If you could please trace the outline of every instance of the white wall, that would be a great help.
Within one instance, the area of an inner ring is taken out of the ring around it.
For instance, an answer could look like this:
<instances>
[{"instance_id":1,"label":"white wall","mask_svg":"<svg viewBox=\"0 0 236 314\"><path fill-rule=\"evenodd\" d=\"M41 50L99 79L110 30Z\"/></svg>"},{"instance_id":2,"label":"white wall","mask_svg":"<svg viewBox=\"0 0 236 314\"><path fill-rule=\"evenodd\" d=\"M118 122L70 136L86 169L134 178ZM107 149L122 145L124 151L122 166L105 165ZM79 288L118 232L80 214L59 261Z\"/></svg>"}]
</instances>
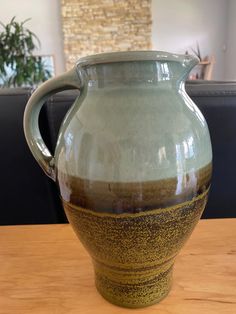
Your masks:
<instances>
[{"instance_id":1,"label":"white wall","mask_svg":"<svg viewBox=\"0 0 236 314\"><path fill-rule=\"evenodd\" d=\"M55 61L55 74L60 74L65 70L63 50L63 40L61 24L60 13L60 0L0 0L0 21L7 24L14 15L18 19L16 20L20 22L28 18L32 19L25 25L38 36L41 42L41 49L35 52L38 54L54 55Z\"/></svg>"},{"instance_id":2,"label":"white wall","mask_svg":"<svg viewBox=\"0 0 236 314\"><path fill-rule=\"evenodd\" d=\"M216 62L213 73L213 79L220 80L227 79L236 80L236 6L236 0L152 0L152 16L153 20L152 33L153 50L162 50L183 53L187 50L191 51L190 47L196 48L196 42L199 42L203 56L215 54ZM51 54L55 56L56 70L56 74L60 74L65 70L65 66L63 50L63 39L61 23L60 6L60 0L0 0L0 21L7 23L15 15L18 21L22 21L27 18L31 17L31 20L26 24L39 38L41 42L41 49L36 53L41 54Z\"/></svg>"},{"instance_id":3,"label":"white wall","mask_svg":"<svg viewBox=\"0 0 236 314\"><path fill-rule=\"evenodd\" d=\"M203 56L215 54L216 62L214 68L213 75L213 79L220 80L224 79L225 57L225 53L224 48L226 44L226 30L227 8L228 0L152 0L152 13L153 23L152 36L153 50L165 50L183 54L187 50L191 53L191 47L196 48L196 42L198 41ZM235 8L236 8L236 1L232 0ZM235 32L235 26L232 32ZM235 25L236 27L236 21L234 21Z\"/></svg>"},{"instance_id":4,"label":"white wall","mask_svg":"<svg viewBox=\"0 0 236 314\"><path fill-rule=\"evenodd\" d=\"M236 1L234 0L230 0L228 1L227 30L227 43L225 57L225 80L236 80Z\"/></svg>"}]
</instances>

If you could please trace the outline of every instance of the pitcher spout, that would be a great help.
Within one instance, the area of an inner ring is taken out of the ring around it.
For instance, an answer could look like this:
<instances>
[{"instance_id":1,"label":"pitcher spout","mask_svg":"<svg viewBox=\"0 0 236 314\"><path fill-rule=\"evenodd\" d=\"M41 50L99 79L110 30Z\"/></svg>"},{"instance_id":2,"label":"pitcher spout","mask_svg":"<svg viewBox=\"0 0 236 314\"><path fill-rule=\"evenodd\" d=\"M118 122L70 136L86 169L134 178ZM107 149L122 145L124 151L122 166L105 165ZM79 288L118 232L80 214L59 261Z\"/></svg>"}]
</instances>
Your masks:
<instances>
[{"instance_id":1,"label":"pitcher spout","mask_svg":"<svg viewBox=\"0 0 236 314\"><path fill-rule=\"evenodd\" d=\"M199 63L199 59L197 57L190 55L185 55L185 57L183 61L183 66L189 70L189 72L191 71L193 67L197 65Z\"/></svg>"},{"instance_id":2,"label":"pitcher spout","mask_svg":"<svg viewBox=\"0 0 236 314\"><path fill-rule=\"evenodd\" d=\"M193 68L198 64L199 64L199 59L197 57L190 55L185 55L183 59L182 65L182 69L183 77L186 78L187 78L187 77Z\"/></svg>"}]
</instances>

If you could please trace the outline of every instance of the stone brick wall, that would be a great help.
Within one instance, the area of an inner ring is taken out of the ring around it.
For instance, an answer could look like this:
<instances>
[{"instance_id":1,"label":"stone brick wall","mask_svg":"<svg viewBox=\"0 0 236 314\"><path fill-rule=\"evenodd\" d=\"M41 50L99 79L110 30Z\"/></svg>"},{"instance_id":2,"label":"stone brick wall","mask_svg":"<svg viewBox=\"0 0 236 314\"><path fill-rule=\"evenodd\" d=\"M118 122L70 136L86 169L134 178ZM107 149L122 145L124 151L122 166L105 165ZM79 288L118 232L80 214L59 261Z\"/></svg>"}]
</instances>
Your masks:
<instances>
[{"instance_id":1,"label":"stone brick wall","mask_svg":"<svg viewBox=\"0 0 236 314\"><path fill-rule=\"evenodd\" d=\"M83 56L104 52L132 50L144 50L151 49L151 0L61 0L62 20L64 39L64 49L66 61L66 68L69 69L73 66L76 60Z\"/></svg>"}]
</instances>

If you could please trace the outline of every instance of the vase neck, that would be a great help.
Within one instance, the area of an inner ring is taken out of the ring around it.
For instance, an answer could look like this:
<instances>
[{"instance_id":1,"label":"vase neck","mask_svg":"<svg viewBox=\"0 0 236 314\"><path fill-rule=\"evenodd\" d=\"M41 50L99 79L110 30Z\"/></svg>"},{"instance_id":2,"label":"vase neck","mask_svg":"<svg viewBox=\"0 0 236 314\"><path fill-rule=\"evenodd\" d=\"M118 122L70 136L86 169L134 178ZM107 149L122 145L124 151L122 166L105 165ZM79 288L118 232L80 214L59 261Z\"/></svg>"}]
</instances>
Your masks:
<instances>
[{"instance_id":1,"label":"vase neck","mask_svg":"<svg viewBox=\"0 0 236 314\"><path fill-rule=\"evenodd\" d=\"M157 86L159 85L168 87L179 86L187 77L191 69L196 63L196 59L185 58L183 62L165 60L155 61L151 60L139 61L131 61L108 63L88 65L84 68L87 78L89 87L97 88L101 88L121 86L134 86L138 85L153 86Z\"/></svg>"}]
</instances>

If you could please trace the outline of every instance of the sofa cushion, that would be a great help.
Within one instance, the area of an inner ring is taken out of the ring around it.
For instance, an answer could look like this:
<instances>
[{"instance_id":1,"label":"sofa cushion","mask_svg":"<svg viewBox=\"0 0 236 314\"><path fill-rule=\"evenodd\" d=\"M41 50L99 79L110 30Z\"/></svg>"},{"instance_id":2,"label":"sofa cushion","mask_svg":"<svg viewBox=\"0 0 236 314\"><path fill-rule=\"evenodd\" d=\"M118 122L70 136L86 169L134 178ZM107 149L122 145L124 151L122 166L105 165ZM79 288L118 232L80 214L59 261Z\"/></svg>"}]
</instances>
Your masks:
<instances>
[{"instance_id":1,"label":"sofa cushion","mask_svg":"<svg viewBox=\"0 0 236 314\"><path fill-rule=\"evenodd\" d=\"M189 95L197 105L205 117L208 124L212 143L213 155L213 170L212 183L208 203L202 217L205 218L225 218L236 217L236 164L235 160L236 152L236 82L221 82L197 81L195 82L190 82L186 85L186 89Z\"/></svg>"},{"instance_id":2,"label":"sofa cushion","mask_svg":"<svg viewBox=\"0 0 236 314\"><path fill-rule=\"evenodd\" d=\"M26 103L31 94L30 90L24 89L0 89L0 134L1 152L0 156L1 166L1 187L0 194L1 198L0 225L15 224L54 223L60 222L58 211L58 197L56 194L56 188L54 184L43 172L33 157L26 143L23 130L23 116ZM43 111L40 117L41 124L45 125ZM59 213L63 210L60 208Z\"/></svg>"}]
</instances>

